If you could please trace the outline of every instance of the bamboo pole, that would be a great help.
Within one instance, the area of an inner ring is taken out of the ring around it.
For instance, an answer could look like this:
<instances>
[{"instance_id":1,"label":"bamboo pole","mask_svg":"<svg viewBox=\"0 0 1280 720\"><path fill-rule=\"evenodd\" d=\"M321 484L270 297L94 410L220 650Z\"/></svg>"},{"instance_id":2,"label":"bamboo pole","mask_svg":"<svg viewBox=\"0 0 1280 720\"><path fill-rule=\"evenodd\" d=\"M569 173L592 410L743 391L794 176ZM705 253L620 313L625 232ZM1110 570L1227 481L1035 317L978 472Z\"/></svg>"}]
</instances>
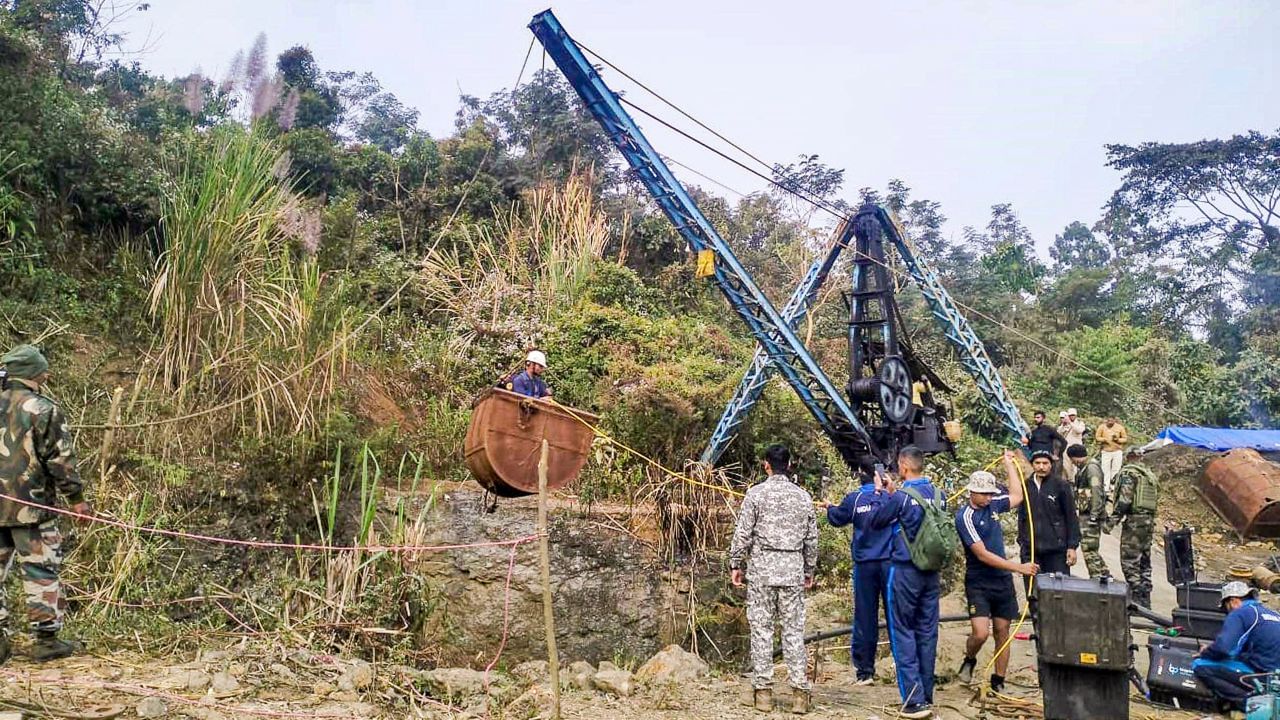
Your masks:
<instances>
[{"instance_id":1,"label":"bamboo pole","mask_svg":"<svg viewBox=\"0 0 1280 720\"><path fill-rule=\"evenodd\" d=\"M553 720L561 720L561 711L558 650L556 643L550 581L550 567L547 510L547 496L549 449L548 441L543 438L538 469L538 488L539 492L538 521L541 578L543 602L544 626L547 644L549 669L553 701Z\"/></svg>"}]
</instances>

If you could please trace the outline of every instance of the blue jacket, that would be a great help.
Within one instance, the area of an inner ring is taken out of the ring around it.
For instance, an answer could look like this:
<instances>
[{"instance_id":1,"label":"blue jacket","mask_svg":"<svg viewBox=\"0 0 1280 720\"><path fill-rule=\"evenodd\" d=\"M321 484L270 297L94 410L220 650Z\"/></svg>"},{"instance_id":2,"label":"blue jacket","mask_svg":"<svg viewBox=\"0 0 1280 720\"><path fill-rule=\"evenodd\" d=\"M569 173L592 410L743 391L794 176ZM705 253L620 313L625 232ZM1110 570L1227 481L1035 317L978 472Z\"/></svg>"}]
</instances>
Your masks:
<instances>
[{"instance_id":1,"label":"blue jacket","mask_svg":"<svg viewBox=\"0 0 1280 720\"><path fill-rule=\"evenodd\" d=\"M1280 669L1280 613L1250 598L1241 606L1227 615L1222 628L1212 645L1201 652L1203 658L1218 661L1232 659L1244 662L1258 672L1268 672Z\"/></svg>"},{"instance_id":2,"label":"blue jacket","mask_svg":"<svg viewBox=\"0 0 1280 720\"><path fill-rule=\"evenodd\" d=\"M913 539L923 523L924 509L901 489L891 495L883 492L876 493L877 506L870 520L870 526L877 529L893 527L893 535L891 559L896 563L911 563L910 552L902 533ZM936 491L928 478L919 478L903 483L902 488L912 488L925 499L930 500L936 497Z\"/></svg>"},{"instance_id":3,"label":"blue jacket","mask_svg":"<svg viewBox=\"0 0 1280 720\"><path fill-rule=\"evenodd\" d=\"M861 486L858 491L847 494L840 504L827 508L827 520L832 527L841 527L852 524L854 529L851 541L851 552L854 563L885 560L890 559L893 534L892 528L872 528L870 521L877 506L874 485L869 483Z\"/></svg>"},{"instance_id":4,"label":"blue jacket","mask_svg":"<svg viewBox=\"0 0 1280 720\"><path fill-rule=\"evenodd\" d=\"M530 375L527 370L521 372L514 376L511 383L511 390L522 395L538 398L545 397L548 393L547 384L542 378Z\"/></svg>"}]
</instances>

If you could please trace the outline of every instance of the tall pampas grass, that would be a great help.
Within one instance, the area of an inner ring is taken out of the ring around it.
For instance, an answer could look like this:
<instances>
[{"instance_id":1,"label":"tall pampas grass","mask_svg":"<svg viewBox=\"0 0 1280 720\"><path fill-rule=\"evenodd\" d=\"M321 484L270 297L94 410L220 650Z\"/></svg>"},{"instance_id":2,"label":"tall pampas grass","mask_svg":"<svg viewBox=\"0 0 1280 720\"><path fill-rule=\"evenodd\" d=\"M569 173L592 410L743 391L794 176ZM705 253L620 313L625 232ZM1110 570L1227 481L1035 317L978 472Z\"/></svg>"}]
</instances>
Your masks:
<instances>
[{"instance_id":1,"label":"tall pampas grass","mask_svg":"<svg viewBox=\"0 0 1280 720\"><path fill-rule=\"evenodd\" d=\"M345 348L313 367L307 364L347 335L346 314L334 303L329 303L313 253L314 217L276 170L282 159L281 149L259 134L236 128L224 128L208 136L190 136L185 157L169 168L161 222L163 245L150 295L150 311L157 327L153 357L153 380L172 390L179 411L219 404L269 387L250 402L228 409L241 424L262 435L284 422L295 432L309 432L319 426L345 360Z\"/></svg>"}]
</instances>

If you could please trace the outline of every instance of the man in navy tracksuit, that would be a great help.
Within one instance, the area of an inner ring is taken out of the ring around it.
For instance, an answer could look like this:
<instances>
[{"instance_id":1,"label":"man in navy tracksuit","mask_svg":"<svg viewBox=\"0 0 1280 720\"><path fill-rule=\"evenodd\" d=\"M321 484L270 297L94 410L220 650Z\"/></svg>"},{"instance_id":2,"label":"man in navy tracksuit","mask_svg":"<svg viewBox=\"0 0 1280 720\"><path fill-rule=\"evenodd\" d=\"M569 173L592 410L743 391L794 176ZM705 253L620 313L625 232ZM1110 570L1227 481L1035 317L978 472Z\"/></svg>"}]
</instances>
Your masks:
<instances>
[{"instance_id":1,"label":"man in navy tracksuit","mask_svg":"<svg viewBox=\"0 0 1280 720\"><path fill-rule=\"evenodd\" d=\"M879 611L882 604L888 614L887 590L893 535L892 527L872 528L870 522L877 505L874 483L865 483L857 491L847 494L839 505L825 504L829 524L835 528L852 524L851 552L853 561L853 625L851 655L858 685L867 685L874 681L876 653L879 635Z\"/></svg>"},{"instance_id":2,"label":"man in navy tracksuit","mask_svg":"<svg viewBox=\"0 0 1280 720\"><path fill-rule=\"evenodd\" d=\"M1229 613L1225 619L1221 630L1212 645L1201 651L1199 657L1193 661L1193 672L1219 699L1232 705L1233 709L1244 710L1245 701L1253 692L1247 684L1247 676L1266 674L1280 669L1280 612L1259 603L1255 591L1239 580L1225 584L1221 592L1223 609Z\"/></svg>"},{"instance_id":3,"label":"man in navy tracksuit","mask_svg":"<svg viewBox=\"0 0 1280 720\"><path fill-rule=\"evenodd\" d=\"M869 524L875 529L893 528L888 597L889 637L897 671L897 680L903 705L898 717L915 719L931 717L935 664L938 633L940 585L937 571L920 571L911 561L906 537L914 539L924 521L924 508L902 489L911 489L927 501L933 500L937 494L929 479L923 476L924 456L918 448L909 445L898 454L898 470L903 479L902 488L896 490L891 480L877 478L876 506Z\"/></svg>"}]
</instances>

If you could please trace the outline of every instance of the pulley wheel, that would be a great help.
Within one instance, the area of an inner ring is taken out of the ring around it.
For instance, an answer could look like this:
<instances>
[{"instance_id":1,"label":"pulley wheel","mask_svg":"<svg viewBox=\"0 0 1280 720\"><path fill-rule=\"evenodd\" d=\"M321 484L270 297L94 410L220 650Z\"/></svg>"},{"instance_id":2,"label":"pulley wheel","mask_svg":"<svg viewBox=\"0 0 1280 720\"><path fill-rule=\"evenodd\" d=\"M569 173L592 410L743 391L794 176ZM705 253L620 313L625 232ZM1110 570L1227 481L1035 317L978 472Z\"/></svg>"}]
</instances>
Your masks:
<instances>
[{"instance_id":1,"label":"pulley wheel","mask_svg":"<svg viewBox=\"0 0 1280 720\"><path fill-rule=\"evenodd\" d=\"M880 366L879 373L880 386L879 391L879 401L886 418L892 423L903 424L910 422L913 416L912 393L912 381L907 364L901 357L891 356L884 359Z\"/></svg>"}]
</instances>

